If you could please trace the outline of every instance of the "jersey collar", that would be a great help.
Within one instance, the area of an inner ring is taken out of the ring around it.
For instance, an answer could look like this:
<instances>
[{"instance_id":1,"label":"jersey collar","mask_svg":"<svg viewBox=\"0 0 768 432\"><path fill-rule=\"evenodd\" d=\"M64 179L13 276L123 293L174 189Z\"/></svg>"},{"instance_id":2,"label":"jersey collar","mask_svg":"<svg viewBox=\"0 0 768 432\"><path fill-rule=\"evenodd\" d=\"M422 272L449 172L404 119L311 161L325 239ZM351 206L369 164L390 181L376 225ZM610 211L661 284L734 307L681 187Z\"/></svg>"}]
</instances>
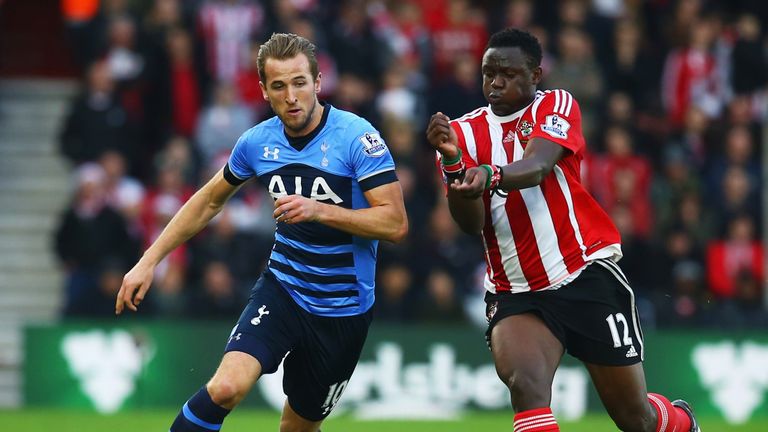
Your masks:
<instances>
[{"instance_id":1,"label":"jersey collar","mask_svg":"<svg viewBox=\"0 0 768 432\"><path fill-rule=\"evenodd\" d=\"M487 114L489 119L495 122L500 123L506 123L515 120L519 119L525 112L534 102L536 99L535 97L534 100L530 103L521 109L513 113L506 116L499 116L493 113L490 104L486 107Z\"/></svg>"}]
</instances>

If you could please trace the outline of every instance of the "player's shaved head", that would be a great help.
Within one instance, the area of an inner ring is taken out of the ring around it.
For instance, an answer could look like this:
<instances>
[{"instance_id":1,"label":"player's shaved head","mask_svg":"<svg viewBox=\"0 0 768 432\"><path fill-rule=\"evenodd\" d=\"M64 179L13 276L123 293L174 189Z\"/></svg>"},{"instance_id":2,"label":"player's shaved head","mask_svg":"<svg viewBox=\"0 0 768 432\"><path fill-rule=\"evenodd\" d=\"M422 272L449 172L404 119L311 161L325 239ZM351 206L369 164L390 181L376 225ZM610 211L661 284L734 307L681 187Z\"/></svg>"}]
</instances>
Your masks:
<instances>
[{"instance_id":1,"label":"player's shaved head","mask_svg":"<svg viewBox=\"0 0 768 432\"><path fill-rule=\"evenodd\" d=\"M513 28L507 28L492 35L486 47L486 50L493 48L499 48L518 47L527 57L527 65L531 70L541 65L542 58L542 48L537 38L528 32Z\"/></svg>"},{"instance_id":2,"label":"player's shaved head","mask_svg":"<svg viewBox=\"0 0 768 432\"><path fill-rule=\"evenodd\" d=\"M292 33L273 33L269 40L260 47L257 59L257 64L261 82L266 84L265 66L268 58L280 60L290 59L300 54L304 54L308 59L312 76L316 80L319 74L319 71L315 53L316 48L314 44L305 38Z\"/></svg>"}]
</instances>

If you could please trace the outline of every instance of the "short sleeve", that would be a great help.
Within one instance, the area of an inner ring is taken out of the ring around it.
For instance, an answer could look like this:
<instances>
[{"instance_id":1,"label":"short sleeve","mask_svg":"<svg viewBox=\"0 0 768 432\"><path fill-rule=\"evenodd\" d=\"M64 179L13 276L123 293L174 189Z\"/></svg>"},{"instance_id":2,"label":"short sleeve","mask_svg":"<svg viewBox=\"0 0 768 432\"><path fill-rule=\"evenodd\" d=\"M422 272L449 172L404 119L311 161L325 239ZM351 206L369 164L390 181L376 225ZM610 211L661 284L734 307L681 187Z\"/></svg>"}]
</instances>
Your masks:
<instances>
[{"instance_id":1,"label":"short sleeve","mask_svg":"<svg viewBox=\"0 0 768 432\"><path fill-rule=\"evenodd\" d=\"M251 129L241 135L234 147L230 155L225 171L225 176L230 184L238 184L247 180L255 175L253 168L248 162L248 156L250 137L253 134Z\"/></svg>"},{"instance_id":2,"label":"short sleeve","mask_svg":"<svg viewBox=\"0 0 768 432\"><path fill-rule=\"evenodd\" d=\"M391 154L385 142L378 131L366 122L350 132L352 140L350 151L350 161L355 177L364 192L379 186L397 181L394 162Z\"/></svg>"},{"instance_id":3,"label":"short sleeve","mask_svg":"<svg viewBox=\"0 0 768 432\"><path fill-rule=\"evenodd\" d=\"M577 102L570 93L564 90L557 89L548 92L534 108L534 116L535 126L530 138L540 137L556 143L576 154L585 151L585 143L582 133L580 108Z\"/></svg>"}]
</instances>

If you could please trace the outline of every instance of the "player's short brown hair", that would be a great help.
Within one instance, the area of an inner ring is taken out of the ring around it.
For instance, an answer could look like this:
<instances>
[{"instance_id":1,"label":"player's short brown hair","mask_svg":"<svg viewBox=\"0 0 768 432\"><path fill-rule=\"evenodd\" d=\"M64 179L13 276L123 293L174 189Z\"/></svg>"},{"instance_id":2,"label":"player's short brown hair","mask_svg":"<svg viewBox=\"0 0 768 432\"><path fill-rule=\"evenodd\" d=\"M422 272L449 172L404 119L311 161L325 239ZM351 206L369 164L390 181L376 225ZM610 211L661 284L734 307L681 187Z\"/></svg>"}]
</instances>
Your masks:
<instances>
[{"instance_id":1,"label":"player's short brown hair","mask_svg":"<svg viewBox=\"0 0 768 432\"><path fill-rule=\"evenodd\" d=\"M301 54L305 55L309 61L312 77L316 80L319 74L318 65L315 54L316 46L306 38L290 33L273 33L269 40L260 47L257 59L257 64L261 82L266 84L265 65L267 59L272 58L280 60L289 59Z\"/></svg>"}]
</instances>

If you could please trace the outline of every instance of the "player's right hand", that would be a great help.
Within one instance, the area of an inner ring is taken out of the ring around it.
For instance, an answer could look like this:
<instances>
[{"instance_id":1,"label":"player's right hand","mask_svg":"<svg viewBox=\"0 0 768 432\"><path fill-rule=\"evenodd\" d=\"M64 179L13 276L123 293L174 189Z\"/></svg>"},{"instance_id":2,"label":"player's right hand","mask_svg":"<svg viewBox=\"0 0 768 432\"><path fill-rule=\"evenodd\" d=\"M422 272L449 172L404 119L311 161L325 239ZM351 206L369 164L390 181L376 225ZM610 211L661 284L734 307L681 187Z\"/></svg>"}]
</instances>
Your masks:
<instances>
[{"instance_id":1,"label":"player's right hand","mask_svg":"<svg viewBox=\"0 0 768 432\"><path fill-rule=\"evenodd\" d=\"M125 307L135 312L138 306L144 298L151 285L153 279L155 266L151 265L147 265L139 261L124 277L121 287L117 295L115 313L120 315Z\"/></svg>"},{"instance_id":2,"label":"player's right hand","mask_svg":"<svg viewBox=\"0 0 768 432\"><path fill-rule=\"evenodd\" d=\"M485 169L478 167L474 167L468 169L464 177L461 182L451 183L450 188L458 192L466 198L473 199L481 198L485 190L485 186L488 176L487 172Z\"/></svg>"},{"instance_id":3,"label":"player's right hand","mask_svg":"<svg viewBox=\"0 0 768 432\"><path fill-rule=\"evenodd\" d=\"M433 114L428 125L426 134L431 147L441 153L445 157L449 159L455 159L459 152L457 135L450 125L448 116L440 112Z\"/></svg>"}]
</instances>

